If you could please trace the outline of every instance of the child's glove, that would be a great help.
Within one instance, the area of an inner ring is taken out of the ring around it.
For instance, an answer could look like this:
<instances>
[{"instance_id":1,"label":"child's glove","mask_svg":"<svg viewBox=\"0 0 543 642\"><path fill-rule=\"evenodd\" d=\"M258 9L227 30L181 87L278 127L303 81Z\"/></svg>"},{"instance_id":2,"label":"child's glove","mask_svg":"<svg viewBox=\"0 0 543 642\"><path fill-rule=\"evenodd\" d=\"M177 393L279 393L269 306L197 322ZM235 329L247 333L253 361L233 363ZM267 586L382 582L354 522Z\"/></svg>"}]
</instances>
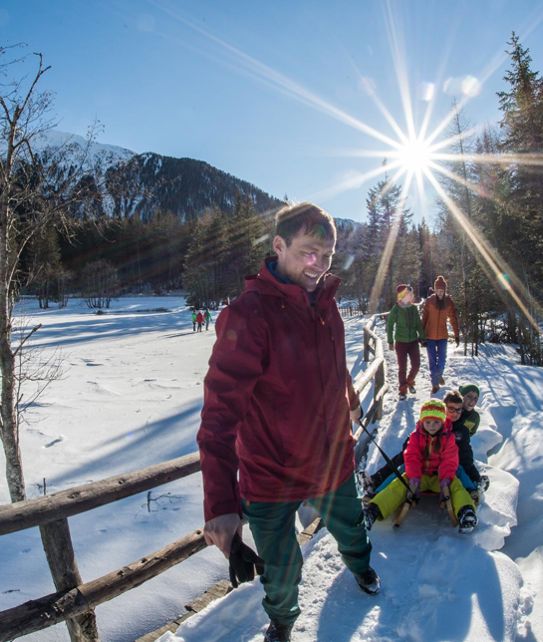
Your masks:
<instances>
[{"instance_id":1,"label":"child's glove","mask_svg":"<svg viewBox=\"0 0 543 642\"><path fill-rule=\"evenodd\" d=\"M486 475L480 475L480 480L478 484L478 488L479 492L483 492L487 490L489 486L490 482L489 477Z\"/></svg>"},{"instance_id":2,"label":"child's glove","mask_svg":"<svg viewBox=\"0 0 543 642\"><path fill-rule=\"evenodd\" d=\"M420 478L411 478L409 481L409 490L407 494L407 501L414 503L417 502L420 496Z\"/></svg>"},{"instance_id":3,"label":"child's glove","mask_svg":"<svg viewBox=\"0 0 543 642\"><path fill-rule=\"evenodd\" d=\"M450 492L449 488L451 481L449 478L445 478L440 481L440 503L444 503L450 499Z\"/></svg>"},{"instance_id":4,"label":"child's glove","mask_svg":"<svg viewBox=\"0 0 543 642\"><path fill-rule=\"evenodd\" d=\"M231 549L229 557L229 572L231 584L236 589L240 583L254 580L255 575L255 568L258 575L262 575L264 571L264 562L251 548L244 544L237 532L232 539Z\"/></svg>"}]
</instances>

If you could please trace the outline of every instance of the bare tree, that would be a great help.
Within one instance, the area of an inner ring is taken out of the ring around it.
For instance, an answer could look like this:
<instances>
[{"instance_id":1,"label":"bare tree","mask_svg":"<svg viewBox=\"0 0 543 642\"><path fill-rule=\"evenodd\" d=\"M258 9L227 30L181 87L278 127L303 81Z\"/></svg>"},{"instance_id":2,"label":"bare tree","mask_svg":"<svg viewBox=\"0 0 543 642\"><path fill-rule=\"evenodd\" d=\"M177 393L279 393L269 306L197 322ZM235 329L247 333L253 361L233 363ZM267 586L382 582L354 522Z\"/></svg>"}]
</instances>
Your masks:
<instances>
[{"instance_id":1,"label":"bare tree","mask_svg":"<svg viewBox=\"0 0 543 642\"><path fill-rule=\"evenodd\" d=\"M77 195L77 183L83 169L83 158L75 161L73 157L62 156L62 151L43 154L35 153L36 141L55 124L50 118L51 94L39 90L40 81L50 68L44 64L42 54L17 58L13 55L17 48L0 48L0 363L1 385L0 431L6 462L6 475L11 501L25 500L25 487L19 437L18 397L20 352L36 328L13 338L13 308L21 282L21 256L27 246L46 226L63 225L65 215ZM20 74L18 79L10 81L10 76L15 70ZM86 150L81 150L82 157L86 154Z\"/></svg>"}]
</instances>

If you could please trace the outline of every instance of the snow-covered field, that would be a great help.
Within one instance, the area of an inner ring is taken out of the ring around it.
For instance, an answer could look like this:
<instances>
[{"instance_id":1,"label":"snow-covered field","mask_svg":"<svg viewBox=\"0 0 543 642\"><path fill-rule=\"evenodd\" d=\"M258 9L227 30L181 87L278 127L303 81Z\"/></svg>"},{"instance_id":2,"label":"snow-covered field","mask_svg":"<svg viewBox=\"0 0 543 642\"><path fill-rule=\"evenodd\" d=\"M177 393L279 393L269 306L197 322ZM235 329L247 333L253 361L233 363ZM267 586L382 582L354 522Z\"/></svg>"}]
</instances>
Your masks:
<instances>
[{"instance_id":1,"label":"snow-covered field","mask_svg":"<svg viewBox=\"0 0 543 642\"><path fill-rule=\"evenodd\" d=\"M512 347L485 346L477 359L468 358L450 344L447 386L475 380L481 387L481 426L472 443L480 464L492 481L479 512L480 523L473 535L459 535L429 498L410 514L399 532L393 532L390 522L377 523L372 531L373 563L383 580L382 594L373 598L361 593L340 560L333 540L324 530L306 547L301 599L303 612L295 627L292 640L311 642L479 641L494 640L543 640L543 510L542 369L520 366ZM24 312L30 322L44 323L34 342L48 353L59 349L63 360L63 379L54 382L31 408L21 438L29 496L40 495L45 477L48 493L148 465L194 451L202 397L202 382L215 333L193 334L188 311L180 297L118 299L108 313L98 317L78 301L71 301L67 310L38 311L33 301ZM145 493L70 519L72 536L83 580L90 580L161 547L202 524L200 478L196 475L154 490L149 511ZM105 642L128 642L183 612L183 605L213 582L227 576L226 562L216 550L208 549L151 581L97 609L98 625ZM176 633L163 635L161 642L260 641L266 624L260 584L256 582L244 585L186 622ZM54 591L36 528L1 538L0 555L0 610ZM424 355L416 397L398 403L395 388L396 367L393 353L387 352L392 391L387 397L377 440L387 453L394 454L415 423L420 402L428 398L430 389ZM354 375L361 371L362 319L346 321L348 359ZM21 639L44 642L69 639L63 624ZM370 448L368 471L380 466L380 453ZM9 501L5 480L0 478L0 503Z\"/></svg>"}]
</instances>

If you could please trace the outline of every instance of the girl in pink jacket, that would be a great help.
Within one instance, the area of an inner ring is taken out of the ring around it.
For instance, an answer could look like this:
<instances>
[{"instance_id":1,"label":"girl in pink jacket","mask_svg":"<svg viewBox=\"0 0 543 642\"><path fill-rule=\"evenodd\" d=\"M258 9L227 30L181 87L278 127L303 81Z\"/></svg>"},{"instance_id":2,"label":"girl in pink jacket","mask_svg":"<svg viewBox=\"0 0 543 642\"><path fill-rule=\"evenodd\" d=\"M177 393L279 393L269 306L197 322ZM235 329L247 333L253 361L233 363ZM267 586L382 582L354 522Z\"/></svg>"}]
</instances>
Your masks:
<instances>
[{"instance_id":1,"label":"girl in pink jacket","mask_svg":"<svg viewBox=\"0 0 543 642\"><path fill-rule=\"evenodd\" d=\"M367 509L366 522L370 525L377 519L385 519L394 512L408 499L412 501L417 499L421 492L430 491L445 495L449 490L454 512L458 519L460 532L471 532L477 523L474 501L455 475L458 467L458 450L452 428L451 420L446 417L446 406L441 400L432 399L423 404L420 411L420 417L415 429L409 438L404 454L405 472L403 476L405 484L398 478L394 480L371 500Z\"/></svg>"}]
</instances>

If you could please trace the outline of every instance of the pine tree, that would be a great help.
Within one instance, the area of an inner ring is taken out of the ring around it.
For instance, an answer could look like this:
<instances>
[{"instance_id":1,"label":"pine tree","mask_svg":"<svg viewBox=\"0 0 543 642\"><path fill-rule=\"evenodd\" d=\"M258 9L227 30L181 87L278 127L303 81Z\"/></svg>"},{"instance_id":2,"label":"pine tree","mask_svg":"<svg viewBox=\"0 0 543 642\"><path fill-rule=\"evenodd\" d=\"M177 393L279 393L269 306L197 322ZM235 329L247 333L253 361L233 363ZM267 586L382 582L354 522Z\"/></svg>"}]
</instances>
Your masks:
<instances>
[{"instance_id":1,"label":"pine tree","mask_svg":"<svg viewBox=\"0 0 543 642\"><path fill-rule=\"evenodd\" d=\"M529 165L530 155L543 153L543 81L538 72L531 70L531 59L528 49L522 47L518 37L513 31L508 52L511 58L511 68L505 73L504 80L509 84L509 91L498 92L500 108L503 114L500 124L502 135L500 149L513 155L514 160L508 170L509 192L507 202L513 234L510 240L510 250L514 254L515 266L519 274L525 273L528 278L535 281L538 288L543 284L543 181L543 173L540 166Z\"/></svg>"},{"instance_id":2,"label":"pine tree","mask_svg":"<svg viewBox=\"0 0 543 642\"><path fill-rule=\"evenodd\" d=\"M365 244L366 255L363 259L362 279L367 288L369 303L369 310L373 312L379 309L389 309L395 301L395 287L398 282L412 281L416 283L419 279L420 267L420 258L415 238L411 235L412 227L411 222L412 214L402 201L401 187L390 183L386 175L377 185L369 190L367 199L368 225L368 233Z\"/></svg>"}]
</instances>

